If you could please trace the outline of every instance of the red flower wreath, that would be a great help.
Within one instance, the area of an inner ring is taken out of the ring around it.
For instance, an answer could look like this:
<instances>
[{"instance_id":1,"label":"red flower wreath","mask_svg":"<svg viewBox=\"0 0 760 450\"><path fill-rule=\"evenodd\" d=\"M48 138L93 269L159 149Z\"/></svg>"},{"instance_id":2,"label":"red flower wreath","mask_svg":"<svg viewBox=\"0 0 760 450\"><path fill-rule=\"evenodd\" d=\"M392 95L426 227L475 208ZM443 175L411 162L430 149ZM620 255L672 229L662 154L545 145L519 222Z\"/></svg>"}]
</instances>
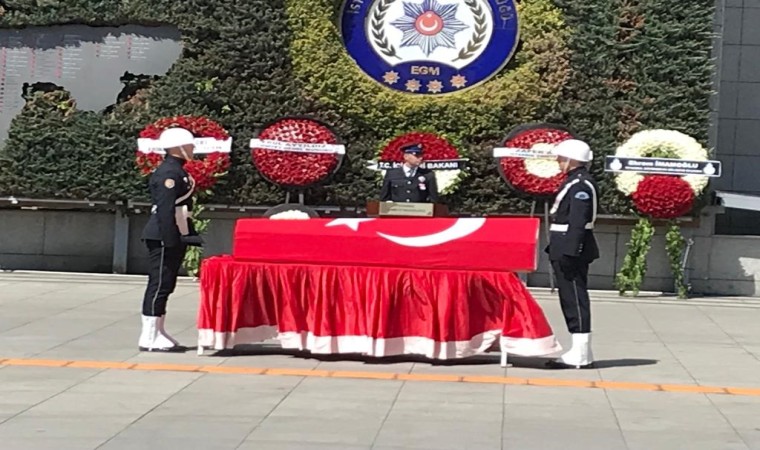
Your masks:
<instances>
[{"instance_id":1,"label":"red flower wreath","mask_svg":"<svg viewBox=\"0 0 760 450\"><path fill-rule=\"evenodd\" d=\"M459 158L459 153L456 147L449 142L444 138L433 133L425 132L411 132L397 137L390 141L381 151L379 155L379 160L386 161L403 162L403 153L401 149L408 145L417 143L421 144L424 150L424 156L425 160L453 160Z\"/></svg>"},{"instance_id":2,"label":"red flower wreath","mask_svg":"<svg viewBox=\"0 0 760 450\"><path fill-rule=\"evenodd\" d=\"M456 146L443 137L431 132L410 132L396 137L381 149L378 155L378 160L385 162L403 162L404 160L402 148L411 144L421 144L424 150L424 159L427 161L435 161L458 160L463 159L459 151ZM455 189L460 179L461 170L436 170L435 173L439 192L442 194L448 194Z\"/></svg>"},{"instance_id":3,"label":"red flower wreath","mask_svg":"<svg viewBox=\"0 0 760 450\"><path fill-rule=\"evenodd\" d=\"M499 160L499 168L506 182L515 189L527 195L538 197L548 197L556 194L565 179L565 175L560 173L547 177L542 177L529 171L524 158L506 157ZM530 149L537 144L556 144L563 141L574 138L573 134L564 128L555 125L539 124L540 125L520 126L513 130L504 142L504 146L510 148Z\"/></svg>"},{"instance_id":4,"label":"red flower wreath","mask_svg":"<svg viewBox=\"0 0 760 450\"><path fill-rule=\"evenodd\" d=\"M639 212L654 218L665 219L674 219L687 214L692 209L695 199L694 191L691 185L679 177L666 175L647 175L639 183L636 190L632 195L633 202Z\"/></svg>"},{"instance_id":5,"label":"red flower wreath","mask_svg":"<svg viewBox=\"0 0 760 450\"><path fill-rule=\"evenodd\" d=\"M205 117L183 116L176 116L161 119L149 125L140 132L139 137L146 139L158 139L163 131L169 128L180 127L188 130L197 138L211 138L219 140L225 140L229 138L228 132L216 122ZM184 168L196 182L196 191L205 191L212 188L220 177L228 171L230 164L230 158L228 153L214 152L207 154L204 158L186 162ZM156 153L145 153L138 151L136 155L136 164L142 176L148 176L163 162L164 155Z\"/></svg>"},{"instance_id":6,"label":"red flower wreath","mask_svg":"<svg viewBox=\"0 0 760 450\"><path fill-rule=\"evenodd\" d=\"M343 153L323 153L299 151L287 151L261 148L257 148L252 144L252 159L255 166L264 177L271 182L286 187L303 188L324 181L338 169L343 157ZM282 118L265 127L258 137L261 141L266 140L277 141L286 143L339 145L339 140L336 134L326 125L316 120L305 118Z\"/></svg>"}]
</instances>

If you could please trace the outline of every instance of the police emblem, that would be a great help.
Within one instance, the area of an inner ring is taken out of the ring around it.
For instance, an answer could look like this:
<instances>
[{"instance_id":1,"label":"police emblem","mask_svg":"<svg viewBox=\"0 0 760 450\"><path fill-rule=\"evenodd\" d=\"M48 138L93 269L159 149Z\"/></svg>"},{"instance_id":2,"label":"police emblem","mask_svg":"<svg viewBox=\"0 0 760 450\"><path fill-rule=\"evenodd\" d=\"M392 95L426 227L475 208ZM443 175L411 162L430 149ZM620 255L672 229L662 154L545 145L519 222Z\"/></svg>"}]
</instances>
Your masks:
<instances>
[{"instance_id":1,"label":"police emblem","mask_svg":"<svg viewBox=\"0 0 760 450\"><path fill-rule=\"evenodd\" d=\"M518 44L519 34L516 0L346 0L341 19L341 31L345 47L362 71L386 87L411 94L437 95L465 90L486 81L500 71L509 61Z\"/></svg>"}]
</instances>

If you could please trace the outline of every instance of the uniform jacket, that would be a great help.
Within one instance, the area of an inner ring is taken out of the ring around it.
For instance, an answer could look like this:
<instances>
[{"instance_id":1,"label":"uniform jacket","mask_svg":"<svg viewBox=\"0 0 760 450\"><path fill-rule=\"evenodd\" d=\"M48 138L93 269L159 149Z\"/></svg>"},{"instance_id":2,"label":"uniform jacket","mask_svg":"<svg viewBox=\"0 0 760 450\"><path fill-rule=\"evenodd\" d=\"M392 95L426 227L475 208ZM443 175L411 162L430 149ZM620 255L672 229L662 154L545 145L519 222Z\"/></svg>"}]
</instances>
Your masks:
<instances>
[{"instance_id":1,"label":"uniform jacket","mask_svg":"<svg viewBox=\"0 0 760 450\"><path fill-rule=\"evenodd\" d=\"M421 168L417 168L414 177L407 177L402 166L387 171L384 179L380 196L381 201L425 203L434 203L438 202L438 189L435 175L432 171Z\"/></svg>"},{"instance_id":2,"label":"uniform jacket","mask_svg":"<svg viewBox=\"0 0 760 450\"><path fill-rule=\"evenodd\" d=\"M152 206L150 218L142 233L142 239L161 241L165 247L176 247L181 245L185 236L197 236L191 219L187 217L187 212L192 212L193 204L192 195L194 187L194 182L184 168L184 160L168 155L163 162L150 177L149 186Z\"/></svg>"},{"instance_id":3,"label":"uniform jacket","mask_svg":"<svg viewBox=\"0 0 760 450\"><path fill-rule=\"evenodd\" d=\"M598 201L598 188L592 176L585 167L579 167L570 171L557 196L551 211L551 229L548 251L550 260L558 261L565 257L576 257L585 262L590 262L599 258L599 251L593 230L597 215Z\"/></svg>"}]
</instances>

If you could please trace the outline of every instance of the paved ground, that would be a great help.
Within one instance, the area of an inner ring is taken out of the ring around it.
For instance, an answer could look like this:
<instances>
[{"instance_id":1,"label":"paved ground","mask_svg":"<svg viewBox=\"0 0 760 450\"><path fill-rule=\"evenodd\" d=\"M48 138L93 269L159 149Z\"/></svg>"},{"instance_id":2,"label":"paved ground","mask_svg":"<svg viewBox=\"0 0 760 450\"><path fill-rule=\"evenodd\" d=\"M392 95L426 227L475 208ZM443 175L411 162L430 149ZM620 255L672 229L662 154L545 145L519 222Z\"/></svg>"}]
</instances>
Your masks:
<instances>
[{"instance_id":1,"label":"paved ground","mask_svg":"<svg viewBox=\"0 0 760 450\"><path fill-rule=\"evenodd\" d=\"M365 361L358 359L317 359L278 351L275 346L250 347L235 356L145 355L135 351L139 323L138 306L144 283L141 277L89 277L48 274L0 274L0 450L73 449L230 449L253 450L286 449L541 449L645 449L760 449L760 301L733 299L699 299L687 303L657 299L621 300L600 292L594 296L595 350L601 368L588 371L547 371L539 369L540 361L518 360L506 371L498 366L498 356L484 356L452 365L437 365L413 360ZM171 303L167 327L183 341L193 346L197 286L183 282ZM538 296L564 345L568 341L554 297L540 290Z\"/></svg>"}]
</instances>

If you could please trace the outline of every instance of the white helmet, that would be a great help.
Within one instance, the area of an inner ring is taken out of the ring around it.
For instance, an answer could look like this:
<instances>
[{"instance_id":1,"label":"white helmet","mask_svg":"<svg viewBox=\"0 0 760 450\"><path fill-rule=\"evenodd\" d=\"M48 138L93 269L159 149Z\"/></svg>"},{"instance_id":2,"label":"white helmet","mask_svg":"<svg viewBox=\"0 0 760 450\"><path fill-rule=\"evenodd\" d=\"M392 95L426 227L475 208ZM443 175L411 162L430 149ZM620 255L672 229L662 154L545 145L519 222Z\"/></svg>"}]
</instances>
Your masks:
<instances>
[{"instance_id":1,"label":"white helmet","mask_svg":"<svg viewBox=\"0 0 760 450\"><path fill-rule=\"evenodd\" d=\"M162 132L159 138L160 148L167 149L174 148L192 144L194 143L194 135L189 131L182 128L169 128Z\"/></svg>"},{"instance_id":2,"label":"white helmet","mask_svg":"<svg viewBox=\"0 0 760 450\"><path fill-rule=\"evenodd\" d=\"M582 141L572 139L561 142L554 147L553 151L553 155L565 157L569 159L581 162L590 162L593 158L593 153L588 144Z\"/></svg>"}]
</instances>

